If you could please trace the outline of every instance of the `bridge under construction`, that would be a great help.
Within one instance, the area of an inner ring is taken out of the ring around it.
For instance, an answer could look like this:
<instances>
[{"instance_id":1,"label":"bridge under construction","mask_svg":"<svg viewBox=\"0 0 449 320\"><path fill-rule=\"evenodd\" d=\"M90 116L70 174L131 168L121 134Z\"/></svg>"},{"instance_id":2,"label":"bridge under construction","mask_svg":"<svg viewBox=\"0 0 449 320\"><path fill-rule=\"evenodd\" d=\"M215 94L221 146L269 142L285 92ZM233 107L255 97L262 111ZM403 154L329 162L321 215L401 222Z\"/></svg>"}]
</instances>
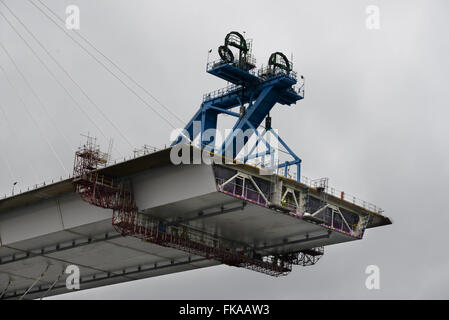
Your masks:
<instances>
[{"instance_id":1,"label":"bridge under construction","mask_svg":"<svg viewBox=\"0 0 449 320\"><path fill-rule=\"evenodd\" d=\"M208 63L206 72L228 82L227 87L205 95L199 109L170 147L159 150L145 150L122 162L112 163L108 161L109 154L103 153L92 137L76 152L72 176L0 200L0 298L9 299L38 298L67 292L65 270L70 264L80 267L80 288L85 289L222 264L251 270L275 277L288 275L297 266L312 266L324 255L324 246L362 239L366 229L391 224L391 220L376 206L329 187L327 178L310 180L301 176L301 160L272 127L270 112L275 105L290 106L304 98L304 78L293 71L293 63L283 54L277 51L271 55L266 67L257 68L252 52L252 42L237 32L230 32L218 49L219 59ZM235 118L235 124L223 142L216 138L218 115L227 115ZM173 157L182 157L186 161L174 164ZM280 159L277 152L283 150L288 159ZM211 161L203 161L206 155Z\"/></svg>"}]
</instances>

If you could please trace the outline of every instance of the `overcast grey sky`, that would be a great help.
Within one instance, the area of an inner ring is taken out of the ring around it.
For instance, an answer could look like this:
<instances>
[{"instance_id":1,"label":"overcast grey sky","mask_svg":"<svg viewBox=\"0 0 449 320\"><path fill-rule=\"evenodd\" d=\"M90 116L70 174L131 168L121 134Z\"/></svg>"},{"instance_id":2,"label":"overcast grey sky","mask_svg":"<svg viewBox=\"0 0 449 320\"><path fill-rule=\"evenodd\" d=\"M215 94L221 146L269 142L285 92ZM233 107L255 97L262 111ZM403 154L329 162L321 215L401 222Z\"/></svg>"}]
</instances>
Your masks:
<instances>
[{"instance_id":1,"label":"overcast grey sky","mask_svg":"<svg viewBox=\"0 0 449 320\"><path fill-rule=\"evenodd\" d=\"M381 206L394 222L392 226L367 230L364 240L326 247L325 255L316 266L307 268L296 267L286 278L273 278L250 271L224 266L214 267L83 291L56 297L82 299L112 298L117 299L206 299L405 298L449 298L449 260L446 235L449 217L446 207L449 175L449 97L447 87L449 70L448 1L323 0L315 1L205 1L45 0L46 4L65 19L66 5L79 5L81 16L80 32L183 120L187 122L200 105L202 94L227 85L204 72L208 49L215 51L229 31L245 31L247 37L254 39L253 51L259 65L266 63L271 52L280 51L293 56L295 69L306 78L306 98L293 107L276 106L272 113L273 125L302 159L303 174L311 178L329 177L331 185ZM8 119L0 112L0 194L10 193L13 181L18 181L17 189L67 174L44 140L49 141L68 171L72 170L73 150L82 140L80 133L93 133L106 150L109 137L114 138L114 157L132 154L132 150L145 144L161 146L169 142L170 127L79 48L26 0L4 0L82 87L133 145L129 146L113 126L101 115L28 36L28 41L45 60L104 134L97 129L68 97L4 20L0 16L0 41L14 58L47 109L40 106L4 52L0 49L0 63L25 102L27 110L0 71L0 102ZM380 266L381 290L365 289L365 267L372 264ZM366 29L366 7L374 4L380 9L380 30ZM154 107L178 127L181 123L153 103ZM0 9L25 34L4 7ZM30 118L26 110L31 113L38 126Z\"/></svg>"}]
</instances>

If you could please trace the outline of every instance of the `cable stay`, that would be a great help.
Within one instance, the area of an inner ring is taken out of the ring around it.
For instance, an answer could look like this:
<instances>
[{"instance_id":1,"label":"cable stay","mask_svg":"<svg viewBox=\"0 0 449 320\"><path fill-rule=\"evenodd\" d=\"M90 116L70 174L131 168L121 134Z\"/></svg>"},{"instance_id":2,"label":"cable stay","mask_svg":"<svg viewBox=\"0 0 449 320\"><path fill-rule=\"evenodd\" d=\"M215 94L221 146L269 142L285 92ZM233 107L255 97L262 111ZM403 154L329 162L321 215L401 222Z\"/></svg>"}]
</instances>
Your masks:
<instances>
[{"instance_id":1,"label":"cable stay","mask_svg":"<svg viewBox=\"0 0 449 320\"><path fill-rule=\"evenodd\" d=\"M101 129L86 112L81 106L80 104L74 97L66 87L57 77L55 74L42 59L39 55L31 46L26 40L17 30L4 15L0 10L0 14L6 21L15 33L19 36L29 49L36 58L42 65L46 70L64 91L70 99L79 110L91 123L102 135L106 140L108 139L105 133ZM124 155L117 149L115 149L122 157ZM106 117L105 120L109 121ZM3 6L5 4L2 2Z\"/></svg>"},{"instance_id":2,"label":"cable stay","mask_svg":"<svg viewBox=\"0 0 449 320\"><path fill-rule=\"evenodd\" d=\"M101 51L77 30L71 30L82 39L93 49L100 55L105 59L126 77L130 81L151 97L151 98L163 108L175 118L183 125L185 125L185 121L182 120L150 92L138 82L134 79L131 76L112 60ZM38 0L41 4L43 6L49 11L60 21L64 24L64 20L60 17L50 8L42 1Z\"/></svg>"},{"instance_id":3,"label":"cable stay","mask_svg":"<svg viewBox=\"0 0 449 320\"><path fill-rule=\"evenodd\" d=\"M159 112L148 102L138 94L138 92L131 87L115 73L109 68L100 60L94 55L84 46L69 33L64 27L60 25L41 8L32 1L28 0L28 2L36 8L52 22L84 51L98 63L109 73L115 78L123 85L136 97L145 105L149 108L168 124L172 129L176 129L176 126Z\"/></svg>"},{"instance_id":4,"label":"cable stay","mask_svg":"<svg viewBox=\"0 0 449 320\"><path fill-rule=\"evenodd\" d=\"M121 131L106 115L101 109L90 97L74 79L70 74L57 60L42 43L35 35L23 22L2 0L1 2L15 18L22 26L27 32L39 45L51 59L60 69L82 93L84 96L108 122L119 134L128 145L133 148L132 144ZM3 14L1 15L6 19L4 20L8 20ZM15 29L15 30L17 34L17 30Z\"/></svg>"},{"instance_id":5,"label":"cable stay","mask_svg":"<svg viewBox=\"0 0 449 320\"><path fill-rule=\"evenodd\" d=\"M45 105L42 100L33 88L32 86L18 66L18 65L11 54L7 51L5 47L2 45L2 47L8 57L16 70L21 77L32 94L38 102L38 103L44 111L55 128L64 140L66 144L70 149L70 150L74 152L74 148L70 145L72 145L66 135L61 131L53 118L50 114L47 107ZM4 17L2 12L0 10L0 14Z\"/></svg>"},{"instance_id":6,"label":"cable stay","mask_svg":"<svg viewBox=\"0 0 449 320\"><path fill-rule=\"evenodd\" d=\"M5 111L5 109L0 103L0 108L4 117L6 123L8 128L8 134L12 136L14 136L14 132L13 127ZM34 167L31 163L27 161L26 163L33 174L34 176L35 182L36 184L39 180L39 179L36 173L37 172ZM11 169L10 168L10 172L14 178L14 176L15 176L13 170L12 172L12 168L8 165ZM15 135L14 139L18 141L19 140ZM8 164L7 158L5 156L5 160ZM13 181L15 179L13 178L12 178Z\"/></svg>"},{"instance_id":7,"label":"cable stay","mask_svg":"<svg viewBox=\"0 0 449 320\"><path fill-rule=\"evenodd\" d=\"M1 155L3 160L5 164L11 179L11 183L12 182L14 181L14 177L15 175L9 162L7 158L7 157L2 156L4 155L3 151L0 155ZM6 113L5 112L2 104L0 104L0 111L2 112L4 119L5 117L5 122L7 122L8 127L9 125L8 121L6 117Z\"/></svg>"},{"instance_id":8,"label":"cable stay","mask_svg":"<svg viewBox=\"0 0 449 320\"><path fill-rule=\"evenodd\" d=\"M18 90L9 78L5 70L2 65L0 65L0 69L4 74L7 81L15 92L24 109L29 117L35 125L39 131L40 134L48 146L51 150L61 166L64 170L66 174L69 174L69 172L64 165L61 159L57 153L52 145L44 134L42 129L39 124L28 109ZM0 42L0 46L1 46L3 50L5 50L2 44Z\"/></svg>"},{"instance_id":9,"label":"cable stay","mask_svg":"<svg viewBox=\"0 0 449 320\"><path fill-rule=\"evenodd\" d=\"M78 108L94 126L103 136L106 140L108 138L107 137L104 133L81 107L74 97L73 97L64 85L59 81L55 75L42 60L39 56L35 54L34 50L33 52L35 56L41 63L44 67L58 84L64 91Z\"/></svg>"}]
</instances>

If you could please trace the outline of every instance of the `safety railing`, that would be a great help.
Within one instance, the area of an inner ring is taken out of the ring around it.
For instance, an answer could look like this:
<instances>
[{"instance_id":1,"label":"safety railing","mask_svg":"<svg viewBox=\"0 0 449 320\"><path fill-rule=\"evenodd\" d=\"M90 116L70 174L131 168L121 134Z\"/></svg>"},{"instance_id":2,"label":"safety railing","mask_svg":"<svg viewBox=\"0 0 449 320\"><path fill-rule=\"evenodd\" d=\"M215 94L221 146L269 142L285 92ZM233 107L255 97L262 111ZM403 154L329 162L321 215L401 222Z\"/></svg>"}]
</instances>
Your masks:
<instances>
[{"instance_id":1,"label":"safety railing","mask_svg":"<svg viewBox=\"0 0 449 320\"><path fill-rule=\"evenodd\" d=\"M328 194L341 199L342 200L346 201L370 211L381 214L385 211L374 204L364 200L360 199L353 195L347 193L343 191L337 189L333 187L327 187L324 192ZM302 175L301 179L301 183L315 188L314 181L316 181Z\"/></svg>"},{"instance_id":2,"label":"safety railing","mask_svg":"<svg viewBox=\"0 0 449 320\"><path fill-rule=\"evenodd\" d=\"M214 60L207 63L206 67L206 71L209 71L216 67L226 64L227 64L227 62L221 59L216 59L218 60Z\"/></svg>"},{"instance_id":3,"label":"safety railing","mask_svg":"<svg viewBox=\"0 0 449 320\"><path fill-rule=\"evenodd\" d=\"M220 97L233 93L237 92L237 91L241 90L242 87L240 85L236 85L232 84L234 85L230 85L224 88L221 88L203 95L203 102L209 101L214 99Z\"/></svg>"},{"instance_id":4,"label":"safety railing","mask_svg":"<svg viewBox=\"0 0 449 320\"><path fill-rule=\"evenodd\" d=\"M385 211L382 208L374 204L367 201L361 199L353 195L343 191L337 189L333 187L326 187L325 193L341 199L342 200L346 201L363 208L369 211L381 214ZM310 187L316 188L316 180L314 180L304 176L301 176L300 182ZM297 177L296 172L291 172L289 170L286 177L293 180L297 181ZM284 176L282 169L281 171L277 172L278 175Z\"/></svg>"},{"instance_id":5,"label":"safety railing","mask_svg":"<svg viewBox=\"0 0 449 320\"><path fill-rule=\"evenodd\" d=\"M253 55L249 54L247 54L245 58L245 60L246 64L256 66L256 59Z\"/></svg>"},{"instance_id":6,"label":"safety railing","mask_svg":"<svg viewBox=\"0 0 449 320\"><path fill-rule=\"evenodd\" d=\"M256 60L253 56L249 55L248 54L245 60L244 60L242 65L238 59L231 62L227 62L221 59L218 59L207 63L206 67L206 71L209 71L219 66L227 64L239 68L245 67L243 66L247 65L256 66ZM248 70L246 70L246 71L254 75L257 73L256 68L252 68Z\"/></svg>"},{"instance_id":7,"label":"safety railing","mask_svg":"<svg viewBox=\"0 0 449 320\"><path fill-rule=\"evenodd\" d=\"M134 152L134 157L139 157L148 154L153 153L159 150L161 150L157 148L152 146L146 145L145 145L140 149L135 149Z\"/></svg>"},{"instance_id":8,"label":"safety railing","mask_svg":"<svg viewBox=\"0 0 449 320\"><path fill-rule=\"evenodd\" d=\"M264 81L277 76L282 75L286 76L294 80L297 80L297 73L294 71L288 71L280 68L276 68L271 66L267 66L261 68L257 70L257 76L263 80L265 80Z\"/></svg>"},{"instance_id":9,"label":"safety railing","mask_svg":"<svg viewBox=\"0 0 449 320\"><path fill-rule=\"evenodd\" d=\"M28 192L32 191L52 185L69 179L73 179L74 177L73 173L69 173L65 175L62 175L58 178L46 179L39 183L30 185L26 185L25 187L16 186L10 193L4 193L0 194L0 200L3 200L9 198ZM133 155L128 157L119 158L109 161L104 168L114 165L128 161L135 158L166 149L167 145L159 147L150 147L144 148L139 150L135 150Z\"/></svg>"}]
</instances>

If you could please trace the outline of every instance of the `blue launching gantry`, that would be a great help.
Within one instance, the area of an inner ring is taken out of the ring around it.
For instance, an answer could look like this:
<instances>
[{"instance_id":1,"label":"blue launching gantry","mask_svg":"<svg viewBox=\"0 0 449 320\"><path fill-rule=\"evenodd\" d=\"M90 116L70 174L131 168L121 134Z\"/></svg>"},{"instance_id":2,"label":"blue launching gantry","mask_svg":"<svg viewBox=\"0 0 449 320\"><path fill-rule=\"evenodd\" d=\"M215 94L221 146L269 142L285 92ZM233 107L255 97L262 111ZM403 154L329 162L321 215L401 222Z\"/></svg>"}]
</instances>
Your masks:
<instances>
[{"instance_id":1,"label":"blue launching gantry","mask_svg":"<svg viewBox=\"0 0 449 320\"><path fill-rule=\"evenodd\" d=\"M185 127L184 135L180 135L171 145L175 145L183 141L186 134L192 143L200 134L200 148L225 157L236 159L253 134L257 135L256 142L247 154L240 159L245 163L249 160L274 155L275 150L265 137L269 131L286 150L287 154L291 156L292 160L275 164L271 168L279 169L283 168L286 177L290 166L296 166L297 171L296 180L300 181L300 168L301 160L287 145L271 127L270 110L278 103L282 105L291 105L304 98L304 79L301 75L301 84L297 86L297 74L292 69L292 64L283 53L275 52L269 58L268 66L256 69L255 60L251 54L252 42L244 38L240 33L233 31L226 36L224 44L218 48L219 60L207 63L207 72L231 83L231 85L204 96L203 101L199 110ZM218 117L221 113L236 117L235 125L218 150L216 150L215 141ZM266 151L254 153L260 143L266 145ZM194 130L194 123L201 123L201 130ZM265 127L260 126L265 118ZM237 58L234 55L233 50L238 52ZM258 128L264 128L260 133ZM237 112L233 110L238 107Z\"/></svg>"}]
</instances>

